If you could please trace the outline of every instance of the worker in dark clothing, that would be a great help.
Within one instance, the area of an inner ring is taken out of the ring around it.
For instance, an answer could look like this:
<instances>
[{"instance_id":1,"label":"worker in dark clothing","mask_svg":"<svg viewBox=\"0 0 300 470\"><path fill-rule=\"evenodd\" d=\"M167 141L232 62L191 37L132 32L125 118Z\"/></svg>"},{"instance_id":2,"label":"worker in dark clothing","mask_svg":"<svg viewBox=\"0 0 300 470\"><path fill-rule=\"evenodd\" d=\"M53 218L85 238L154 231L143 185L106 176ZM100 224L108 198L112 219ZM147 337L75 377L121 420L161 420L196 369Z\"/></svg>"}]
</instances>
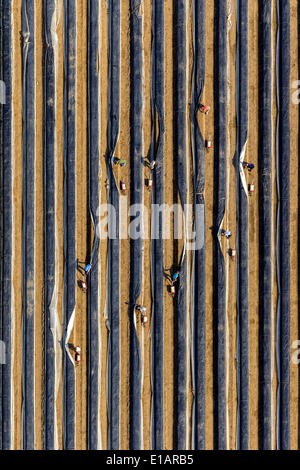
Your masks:
<instances>
[{"instance_id":1,"label":"worker in dark clothing","mask_svg":"<svg viewBox=\"0 0 300 470\"><path fill-rule=\"evenodd\" d=\"M79 365L81 361L81 348L77 346L75 350L75 361L76 365Z\"/></svg>"},{"instance_id":2,"label":"worker in dark clothing","mask_svg":"<svg viewBox=\"0 0 300 470\"><path fill-rule=\"evenodd\" d=\"M243 164L242 162L243 167L248 169L248 172L251 172L255 167L256 166L252 163L249 163L244 161Z\"/></svg>"},{"instance_id":3,"label":"worker in dark clothing","mask_svg":"<svg viewBox=\"0 0 300 470\"><path fill-rule=\"evenodd\" d=\"M154 169L156 165L156 160L152 160L151 162L151 157L147 156L145 157L143 157L144 162L144 166L146 166L151 169L149 170L154 170Z\"/></svg>"}]
</instances>

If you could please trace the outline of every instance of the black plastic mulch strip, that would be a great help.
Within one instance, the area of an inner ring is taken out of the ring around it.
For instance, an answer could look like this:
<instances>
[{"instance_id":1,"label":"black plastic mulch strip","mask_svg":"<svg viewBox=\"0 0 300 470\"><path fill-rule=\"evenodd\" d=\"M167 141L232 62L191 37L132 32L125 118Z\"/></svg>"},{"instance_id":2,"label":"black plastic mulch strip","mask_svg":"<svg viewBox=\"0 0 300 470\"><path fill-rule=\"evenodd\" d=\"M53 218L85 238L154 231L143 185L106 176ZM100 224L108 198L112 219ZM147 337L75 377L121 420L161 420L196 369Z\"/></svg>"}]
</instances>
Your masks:
<instances>
[{"instance_id":1,"label":"black plastic mulch strip","mask_svg":"<svg viewBox=\"0 0 300 470\"><path fill-rule=\"evenodd\" d=\"M114 450L119 448L120 434L119 424L120 420L120 408L119 404L120 398L120 295L119 291L120 277L120 252L119 229L119 189L113 173L112 162L119 134L120 116L120 0L109 0L108 5L109 43L109 82L108 105L107 148L106 156L107 162L107 174L109 185L108 203L114 208L116 219L116 229L115 238L108 238L108 296L107 300L109 336L108 353L108 417L109 421L108 440L108 448ZM110 208L108 212L108 217L111 217Z\"/></svg>"},{"instance_id":2,"label":"black plastic mulch strip","mask_svg":"<svg viewBox=\"0 0 300 470\"><path fill-rule=\"evenodd\" d=\"M23 310L22 314L23 328L23 378L22 382L23 392L23 449L28 450L34 449L34 334L35 300L34 269L34 240L35 228L34 224L35 216L35 104L35 61L34 54L35 32L35 17L34 2L22 0L22 24L23 58L22 63L23 81L22 85L23 139L22 145L23 171L23 219L22 242L22 294Z\"/></svg>"},{"instance_id":3,"label":"black plastic mulch strip","mask_svg":"<svg viewBox=\"0 0 300 470\"><path fill-rule=\"evenodd\" d=\"M194 433L193 437L195 450L200 450L205 449L205 357L206 343L205 324L206 324L205 313L205 202L203 193L205 184L205 153L204 140L199 125L197 116L201 103L205 79L205 22L206 0L194 0L193 7L194 10L193 15L194 55L192 85L192 97L190 110L191 130L193 154L194 176L193 180L194 194L194 205L196 242L197 244L194 254L194 270L193 274L194 286L193 328L194 332L193 344L194 364Z\"/></svg>"},{"instance_id":4,"label":"black plastic mulch strip","mask_svg":"<svg viewBox=\"0 0 300 470\"><path fill-rule=\"evenodd\" d=\"M76 178L76 105L75 101L76 93L76 3L71 0L67 0L64 4L64 110L64 263L64 335L75 308L76 284ZM71 361L64 347L64 445L65 449L71 450L75 448L75 372L74 365Z\"/></svg>"},{"instance_id":5,"label":"black plastic mulch strip","mask_svg":"<svg viewBox=\"0 0 300 470\"><path fill-rule=\"evenodd\" d=\"M131 128L131 144L130 148L131 160L131 205L136 204L142 205L142 95L142 18L139 13L139 9L141 4L140 0L131 0L130 6L131 10L131 43L130 47L131 85L131 110L130 114ZM141 449L141 369L140 346L135 325L135 304L137 303L141 288L142 262L142 237L134 238L133 237L130 242L130 305L129 309L130 323L130 448L136 450Z\"/></svg>"},{"instance_id":6,"label":"black plastic mulch strip","mask_svg":"<svg viewBox=\"0 0 300 470\"><path fill-rule=\"evenodd\" d=\"M259 5L259 42L260 46L259 65L259 166L259 252L260 263L259 284L259 398L259 448L266 450L271 449L271 180L270 176L271 168L271 65L271 42L272 4L271 0L266 0Z\"/></svg>"},{"instance_id":7,"label":"black plastic mulch strip","mask_svg":"<svg viewBox=\"0 0 300 470\"><path fill-rule=\"evenodd\" d=\"M163 299L164 293L164 282L163 278L164 268L164 254L162 232L162 220L157 221L155 215L152 210L151 226L157 233L157 238L152 238L151 245L151 277L153 298L152 315L152 327L153 331L152 340L152 381L153 387L152 410L152 449L163 449L164 442L163 425L164 421L163 406L164 401L163 396L163 357L164 349L163 338L164 330L163 323L164 303ZM152 133L151 138L150 159L156 161L155 169L152 173L154 186L152 194L152 204L162 205L164 201L164 176L163 172L164 156L164 7L163 2L152 2L152 22L151 89ZM156 127L156 118L158 122L158 130Z\"/></svg>"},{"instance_id":8,"label":"black plastic mulch strip","mask_svg":"<svg viewBox=\"0 0 300 470\"><path fill-rule=\"evenodd\" d=\"M55 360L53 336L51 331L52 323L50 315L50 307L53 295L55 280L55 167L55 73L54 54L51 35L51 23L55 8L55 0L45 0L43 3L45 42L44 75L44 137L44 274L45 304L45 329L44 333L45 341L45 357L44 410L44 444L46 449L54 449L54 418L55 396Z\"/></svg>"},{"instance_id":9,"label":"black plastic mulch strip","mask_svg":"<svg viewBox=\"0 0 300 470\"><path fill-rule=\"evenodd\" d=\"M99 367L98 361L99 355L99 320L98 275L98 253L100 240L97 227L99 219L97 212L99 201L99 138L99 101L98 97L99 83L99 26L98 22L99 14L99 2L95 0L90 0L88 6L88 156L89 178L89 207L94 230L94 237L91 256L92 270L89 276L88 299L88 340L89 344L88 355L88 434L87 441L88 449L93 450L98 449L99 431L99 424L98 420L99 412L99 402L98 398L99 390L99 375L98 371Z\"/></svg>"},{"instance_id":10,"label":"black plastic mulch strip","mask_svg":"<svg viewBox=\"0 0 300 470\"><path fill-rule=\"evenodd\" d=\"M289 0L283 2L277 0L278 35L277 54L278 115L277 132L277 169L278 195L278 211L277 266L279 294L277 316L277 345L278 351L277 358L278 378L279 382L277 400L278 411L277 416L277 430L278 434L277 449L282 450L289 450L290 446L290 119L289 114L290 108L290 3Z\"/></svg>"},{"instance_id":11,"label":"black plastic mulch strip","mask_svg":"<svg viewBox=\"0 0 300 470\"><path fill-rule=\"evenodd\" d=\"M237 437L237 448L244 450L249 449L249 339L248 272L249 266L248 259L248 232L249 228L248 219L248 198L243 186L240 176L239 161L240 155L248 138L248 0L239 0L237 13L237 128L236 170L237 178L237 285L237 392L238 396Z\"/></svg>"},{"instance_id":12,"label":"black plastic mulch strip","mask_svg":"<svg viewBox=\"0 0 300 470\"><path fill-rule=\"evenodd\" d=\"M226 314L225 297L225 265L224 256L217 235L225 213L226 187L226 95L227 51L227 4L226 0L221 0L215 7L215 43L214 58L216 74L214 82L215 108L215 166L214 170L215 176L214 219L214 253L213 276L214 287L213 320L214 343L213 348L213 365L214 385L213 389L214 411L214 448L220 450L226 449L226 403L225 380L225 318Z\"/></svg>"}]
</instances>

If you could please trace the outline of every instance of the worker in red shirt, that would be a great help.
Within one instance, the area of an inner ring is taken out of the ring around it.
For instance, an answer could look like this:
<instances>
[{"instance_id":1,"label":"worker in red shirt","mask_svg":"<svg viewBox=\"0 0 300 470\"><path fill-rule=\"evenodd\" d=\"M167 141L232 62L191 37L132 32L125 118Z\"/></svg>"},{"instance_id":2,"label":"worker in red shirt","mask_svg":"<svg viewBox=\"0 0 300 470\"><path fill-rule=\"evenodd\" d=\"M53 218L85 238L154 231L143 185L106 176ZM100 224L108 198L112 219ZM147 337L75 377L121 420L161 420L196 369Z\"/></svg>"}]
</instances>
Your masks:
<instances>
[{"instance_id":1,"label":"worker in red shirt","mask_svg":"<svg viewBox=\"0 0 300 470\"><path fill-rule=\"evenodd\" d=\"M79 285L81 289L83 292L87 292L87 285L86 281L82 280L80 280L79 283Z\"/></svg>"},{"instance_id":2,"label":"worker in red shirt","mask_svg":"<svg viewBox=\"0 0 300 470\"><path fill-rule=\"evenodd\" d=\"M210 110L210 106L208 105L201 105L200 108L200 112L207 115L208 114Z\"/></svg>"}]
</instances>

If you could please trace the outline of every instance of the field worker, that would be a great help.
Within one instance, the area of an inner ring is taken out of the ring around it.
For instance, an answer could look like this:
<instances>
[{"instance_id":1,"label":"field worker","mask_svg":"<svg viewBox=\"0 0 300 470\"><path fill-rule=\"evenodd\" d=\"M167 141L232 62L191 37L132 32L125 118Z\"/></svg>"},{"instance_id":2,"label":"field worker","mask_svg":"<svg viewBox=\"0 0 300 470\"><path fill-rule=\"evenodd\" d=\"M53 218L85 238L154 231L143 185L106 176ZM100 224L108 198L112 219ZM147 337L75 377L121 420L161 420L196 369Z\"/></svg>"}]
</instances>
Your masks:
<instances>
[{"instance_id":1,"label":"field worker","mask_svg":"<svg viewBox=\"0 0 300 470\"><path fill-rule=\"evenodd\" d=\"M119 164L121 167L125 167L127 163L125 159L121 159L119 160Z\"/></svg>"},{"instance_id":2,"label":"field worker","mask_svg":"<svg viewBox=\"0 0 300 470\"><path fill-rule=\"evenodd\" d=\"M86 292L87 290L87 283L84 281L80 281L80 287L83 292Z\"/></svg>"},{"instance_id":3,"label":"field worker","mask_svg":"<svg viewBox=\"0 0 300 470\"><path fill-rule=\"evenodd\" d=\"M143 315L145 315L147 310L146 307L145 307L141 305L136 305L136 309L140 311Z\"/></svg>"},{"instance_id":4,"label":"field worker","mask_svg":"<svg viewBox=\"0 0 300 470\"><path fill-rule=\"evenodd\" d=\"M125 159L120 159L116 157L114 157L114 164L118 165L118 163L121 167L125 167L127 162L126 161Z\"/></svg>"},{"instance_id":5,"label":"field worker","mask_svg":"<svg viewBox=\"0 0 300 470\"><path fill-rule=\"evenodd\" d=\"M256 166L252 163L249 163L244 161L242 164L244 168L247 168L250 173L255 167Z\"/></svg>"},{"instance_id":6,"label":"field worker","mask_svg":"<svg viewBox=\"0 0 300 470\"><path fill-rule=\"evenodd\" d=\"M226 237L228 239L232 236L232 232L228 230L222 230L221 233L221 235Z\"/></svg>"},{"instance_id":7,"label":"field worker","mask_svg":"<svg viewBox=\"0 0 300 470\"><path fill-rule=\"evenodd\" d=\"M179 276L179 271L178 271L172 275L172 285L178 280Z\"/></svg>"},{"instance_id":8,"label":"field worker","mask_svg":"<svg viewBox=\"0 0 300 470\"><path fill-rule=\"evenodd\" d=\"M150 169L153 170L156 164L156 162L154 159L150 164Z\"/></svg>"},{"instance_id":9,"label":"field worker","mask_svg":"<svg viewBox=\"0 0 300 470\"><path fill-rule=\"evenodd\" d=\"M208 114L210 110L210 106L208 105L201 105L200 110L200 112L207 115Z\"/></svg>"},{"instance_id":10,"label":"field worker","mask_svg":"<svg viewBox=\"0 0 300 470\"><path fill-rule=\"evenodd\" d=\"M75 349L75 361L77 365L80 364L81 360L81 348L77 346Z\"/></svg>"},{"instance_id":11,"label":"field worker","mask_svg":"<svg viewBox=\"0 0 300 470\"><path fill-rule=\"evenodd\" d=\"M92 264L86 264L84 268L84 272L85 274L83 275L87 276L91 270L92 268Z\"/></svg>"},{"instance_id":12,"label":"field worker","mask_svg":"<svg viewBox=\"0 0 300 470\"><path fill-rule=\"evenodd\" d=\"M80 273L85 276L87 276L87 275L91 269L92 265L90 262L90 264L86 264L85 260L84 263L82 260L82 262L77 259L77 268Z\"/></svg>"}]
</instances>

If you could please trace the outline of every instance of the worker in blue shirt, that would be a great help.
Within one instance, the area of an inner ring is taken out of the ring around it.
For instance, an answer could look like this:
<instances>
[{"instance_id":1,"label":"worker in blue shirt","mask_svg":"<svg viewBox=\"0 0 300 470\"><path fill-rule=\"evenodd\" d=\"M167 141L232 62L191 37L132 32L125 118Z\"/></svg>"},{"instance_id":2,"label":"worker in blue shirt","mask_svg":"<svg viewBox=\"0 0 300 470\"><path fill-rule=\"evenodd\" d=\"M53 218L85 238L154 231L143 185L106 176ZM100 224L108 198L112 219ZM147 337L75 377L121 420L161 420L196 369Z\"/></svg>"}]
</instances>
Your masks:
<instances>
[{"instance_id":1,"label":"worker in blue shirt","mask_svg":"<svg viewBox=\"0 0 300 470\"><path fill-rule=\"evenodd\" d=\"M83 262L80 262L77 258L77 267L78 271L86 277L89 273L90 272L92 267L92 263L85 264L87 263Z\"/></svg>"},{"instance_id":2,"label":"worker in blue shirt","mask_svg":"<svg viewBox=\"0 0 300 470\"><path fill-rule=\"evenodd\" d=\"M84 273L86 273L83 275L87 276L91 270L92 268L92 264L89 263L85 265L84 269Z\"/></svg>"},{"instance_id":3,"label":"worker in blue shirt","mask_svg":"<svg viewBox=\"0 0 300 470\"><path fill-rule=\"evenodd\" d=\"M179 276L179 271L175 272L172 276L172 285L178 280Z\"/></svg>"},{"instance_id":4,"label":"worker in blue shirt","mask_svg":"<svg viewBox=\"0 0 300 470\"><path fill-rule=\"evenodd\" d=\"M226 237L228 239L232 236L232 232L228 230L224 230L224 228L221 232L221 235Z\"/></svg>"}]
</instances>

